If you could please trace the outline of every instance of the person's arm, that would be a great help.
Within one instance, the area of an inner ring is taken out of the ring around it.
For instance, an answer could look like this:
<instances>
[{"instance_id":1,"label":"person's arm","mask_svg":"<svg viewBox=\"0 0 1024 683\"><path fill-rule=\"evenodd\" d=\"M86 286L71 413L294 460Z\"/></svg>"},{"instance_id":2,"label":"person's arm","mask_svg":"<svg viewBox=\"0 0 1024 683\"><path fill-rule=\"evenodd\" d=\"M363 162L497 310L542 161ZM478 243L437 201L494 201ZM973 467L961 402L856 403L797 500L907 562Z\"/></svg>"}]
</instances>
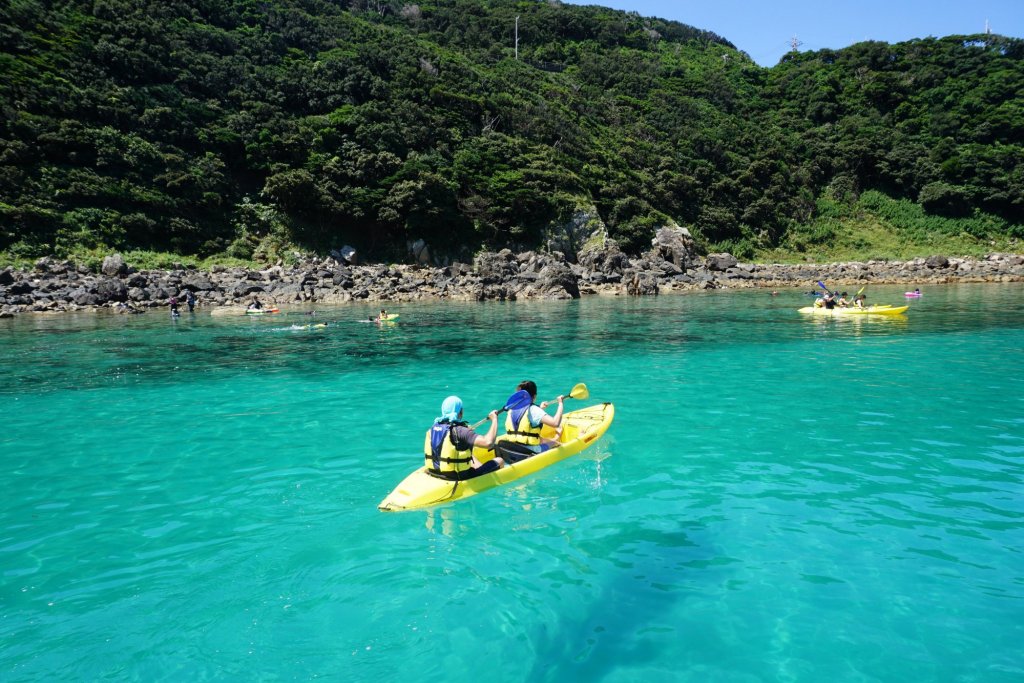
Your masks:
<instances>
[{"instance_id":1,"label":"person's arm","mask_svg":"<svg viewBox=\"0 0 1024 683\"><path fill-rule=\"evenodd\" d=\"M546 412L542 418L542 423L550 426L556 428L560 426L564 408L564 396L560 396L557 398L558 406L556 413L553 417L546 414ZM543 409L547 407L548 402L543 402L540 407Z\"/></svg>"},{"instance_id":2,"label":"person's arm","mask_svg":"<svg viewBox=\"0 0 1024 683\"><path fill-rule=\"evenodd\" d=\"M474 447L489 448L494 444L497 434L498 424L498 412L493 410L487 415L491 422L488 432L484 435L477 434L473 443Z\"/></svg>"}]
</instances>

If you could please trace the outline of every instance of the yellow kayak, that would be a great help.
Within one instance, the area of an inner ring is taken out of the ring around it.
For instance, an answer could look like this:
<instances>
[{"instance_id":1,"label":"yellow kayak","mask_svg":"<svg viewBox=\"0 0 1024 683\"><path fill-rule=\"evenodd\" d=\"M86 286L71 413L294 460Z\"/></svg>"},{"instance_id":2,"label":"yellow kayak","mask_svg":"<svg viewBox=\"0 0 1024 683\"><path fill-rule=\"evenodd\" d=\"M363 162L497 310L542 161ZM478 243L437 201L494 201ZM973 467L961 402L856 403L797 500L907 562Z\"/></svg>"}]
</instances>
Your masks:
<instances>
[{"instance_id":1,"label":"yellow kayak","mask_svg":"<svg viewBox=\"0 0 1024 683\"><path fill-rule=\"evenodd\" d=\"M852 316L875 315L886 315L890 316L903 314L910 306L875 305L864 308L859 308L853 307L828 309L823 307L816 307L812 306L800 308L798 312L820 316Z\"/></svg>"},{"instance_id":2,"label":"yellow kayak","mask_svg":"<svg viewBox=\"0 0 1024 683\"><path fill-rule=\"evenodd\" d=\"M396 511L423 508L469 497L494 487L506 484L536 472L554 463L575 455L591 446L605 433L614 418L614 406L610 403L604 403L563 414L561 445L542 453L534 455L496 471L463 481L455 482L428 475L425 467L420 467L407 476L377 507L383 511ZM493 452L475 448L474 454L478 459L485 460L493 456ZM545 424L542 436L546 438L554 438L554 430Z\"/></svg>"}]
</instances>

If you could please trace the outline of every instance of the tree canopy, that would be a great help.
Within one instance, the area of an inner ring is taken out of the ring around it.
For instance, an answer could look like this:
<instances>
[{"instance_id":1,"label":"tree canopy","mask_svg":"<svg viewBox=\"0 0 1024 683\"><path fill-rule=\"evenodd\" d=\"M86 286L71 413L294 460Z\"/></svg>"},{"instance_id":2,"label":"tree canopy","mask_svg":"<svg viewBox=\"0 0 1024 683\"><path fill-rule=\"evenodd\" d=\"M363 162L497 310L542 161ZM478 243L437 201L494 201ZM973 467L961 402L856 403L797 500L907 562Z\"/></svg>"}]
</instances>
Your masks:
<instances>
[{"instance_id":1,"label":"tree canopy","mask_svg":"<svg viewBox=\"0 0 1024 683\"><path fill-rule=\"evenodd\" d=\"M268 238L322 250L348 243L379 257L400 258L410 240L426 239L436 251L539 244L547 227L591 206L628 252L644 248L658 225L676 221L705 242L742 252L783 243L821 212L821 199L851 202L868 190L915 202L927 213L952 218L984 215L989 229L1024 235L1024 41L992 35L921 39L893 45L868 41L836 52L790 53L772 69L761 68L721 36L682 24L598 7L529 0L438 0L416 4L379 0L13 0L0 7L0 250L27 256L66 252L77 246L157 249L186 254L252 256Z\"/></svg>"}]
</instances>

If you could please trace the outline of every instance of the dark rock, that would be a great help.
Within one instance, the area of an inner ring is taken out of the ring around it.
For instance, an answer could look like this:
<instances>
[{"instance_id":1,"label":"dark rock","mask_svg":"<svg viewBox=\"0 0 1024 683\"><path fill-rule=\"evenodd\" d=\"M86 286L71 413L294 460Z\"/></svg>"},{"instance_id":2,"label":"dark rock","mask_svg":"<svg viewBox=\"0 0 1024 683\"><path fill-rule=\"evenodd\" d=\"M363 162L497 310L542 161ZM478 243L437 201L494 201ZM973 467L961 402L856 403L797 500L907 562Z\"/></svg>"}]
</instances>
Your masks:
<instances>
[{"instance_id":1,"label":"dark rock","mask_svg":"<svg viewBox=\"0 0 1024 683\"><path fill-rule=\"evenodd\" d=\"M726 253L720 253L718 254L709 254L706 261L706 266L709 271L725 271L736 266L739 262L733 255Z\"/></svg>"},{"instance_id":2,"label":"dark rock","mask_svg":"<svg viewBox=\"0 0 1024 683\"><path fill-rule=\"evenodd\" d=\"M144 287L149 284L147 276L141 273L135 273L126 280L127 287Z\"/></svg>"},{"instance_id":3,"label":"dark rock","mask_svg":"<svg viewBox=\"0 0 1024 683\"><path fill-rule=\"evenodd\" d=\"M501 282L518 273L519 267L514 254L508 249L503 249L499 252L483 252L474 259L474 271L482 277L485 284L493 284Z\"/></svg>"},{"instance_id":4,"label":"dark rock","mask_svg":"<svg viewBox=\"0 0 1024 683\"><path fill-rule=\"evenodd\" d=\"M945 268L949 267L949 260L944 256L936 255L928 258L925 263L928 268L933 269Z\"/></svg>"},{"instance_id":5,"label":"dark rock","mask_svg":"<svg viewBox=\"0 0 1024 683\"><path fill-rule=\"evenodd\" d=\"M83 288L78 289L73 291L70 300L77 305L82 306L94 306L100 303L100 298L95 294L87 291Z\"/></svg>"},{"instance_id":6,"label":"dark rock","mask_svg":"<svg viewBox=\"0 0 1024 683\"><path fill-rule=\"evenodd\" d=\"M613 240L608 240L604 246L597 246L588 248L579 253L578 258L579 264L588 270L600 272L607 276L613 274L621 275L629 265L629 259L619 248Z\"/></svg>"},{"instance_id":7,"label":"dark rock","mask_svg":"<svg viewBox=\"0 0 1024 683\"><path fill-rule=\"evenodd\" d=\"M187 274L181 281L181 287L195 292L200 291L211 291L217 288L208 277L198 272Z\"/></svg>"},{"instance_id":8,"label":"dark rock","mask_svg":"<svg viewBox=\"0 0 1024 683\"><path fill-rule=\"evenodd\" d=\"M657 280L654 276L646 272L634 271L623 274L623 286L626 293L632 296L646 296L659 294L659 288Z\"/></svg>"},{"instance_id":9,"label":"dark rock","mask_svg":"<svg viewBox=\"0 0 1024 683\"><path fill-rule=\"evenodd\" d=\"M657 258L672 264L681 272L686 270L698 258L697 245L687 229L676 226L660 227L652 241L652 249L647 253Z\"/></svg>"},{"instance_id":10,"label":"dark rock","mask_svg":"<svg viewBox=\"0 0 1024 683\"><path fill-rule=\"evenodd\" d=\"M260 293L264 293L265 289L261 285L250 282L241 282L236 284L232 291L233 296L238 297L243 297L251 294Z\"/></svg>"},{"instance_id":11,"label":"dark rock","mask_svg":"<svg viewBox=\"0 0 1024 683\"><path fill-rule=\"evenodd\" d=\"M95 287L95 293L99 300L99 304L113 301L126 301L128 296L127 288L124 282L115 278L106 278L99 281Z\"/></svg>"},{"instance_id":12,"label":"dark rock","mask_svg":"<svg viewBox=\"0 0 1024 683\"><path fill-rule=\"evenodd\" d=\"M554 298L558 299L565 298L578 299L580 295L578 280L570 267L564 261L547 265L540 272L534 287L545 298Z\"/></svg>"}]
</instances>

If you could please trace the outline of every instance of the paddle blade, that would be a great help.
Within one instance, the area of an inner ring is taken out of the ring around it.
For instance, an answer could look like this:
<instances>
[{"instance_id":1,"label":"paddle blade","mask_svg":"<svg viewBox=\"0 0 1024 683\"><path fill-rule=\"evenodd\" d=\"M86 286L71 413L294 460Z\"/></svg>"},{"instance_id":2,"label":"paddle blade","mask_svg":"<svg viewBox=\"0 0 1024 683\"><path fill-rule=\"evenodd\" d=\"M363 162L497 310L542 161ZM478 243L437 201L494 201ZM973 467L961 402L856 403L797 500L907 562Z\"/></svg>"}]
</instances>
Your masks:
<instances>
[{"instance_id":1,"label":"paddle blade","mask_svg":"<svg viewBox=\"0 0 1024 683\"><path fill-rule=\"evenodd\" d=\"M579 383L574 386L568 396L574 399L585 399L589 398L589 391L587 387L584 383Z\"/></svg>"},{"instance_id":2,"label":"paddle blade","mask_svg":"<svg viewBox=\"0 0 1024 683\"><path fill-rule=\"evenodd\" d=\"M525 390L519 390L508 398L503 409L506 410L514 410L524 408L531 404L531 395Z\"/></svg>"}]
</instances>

